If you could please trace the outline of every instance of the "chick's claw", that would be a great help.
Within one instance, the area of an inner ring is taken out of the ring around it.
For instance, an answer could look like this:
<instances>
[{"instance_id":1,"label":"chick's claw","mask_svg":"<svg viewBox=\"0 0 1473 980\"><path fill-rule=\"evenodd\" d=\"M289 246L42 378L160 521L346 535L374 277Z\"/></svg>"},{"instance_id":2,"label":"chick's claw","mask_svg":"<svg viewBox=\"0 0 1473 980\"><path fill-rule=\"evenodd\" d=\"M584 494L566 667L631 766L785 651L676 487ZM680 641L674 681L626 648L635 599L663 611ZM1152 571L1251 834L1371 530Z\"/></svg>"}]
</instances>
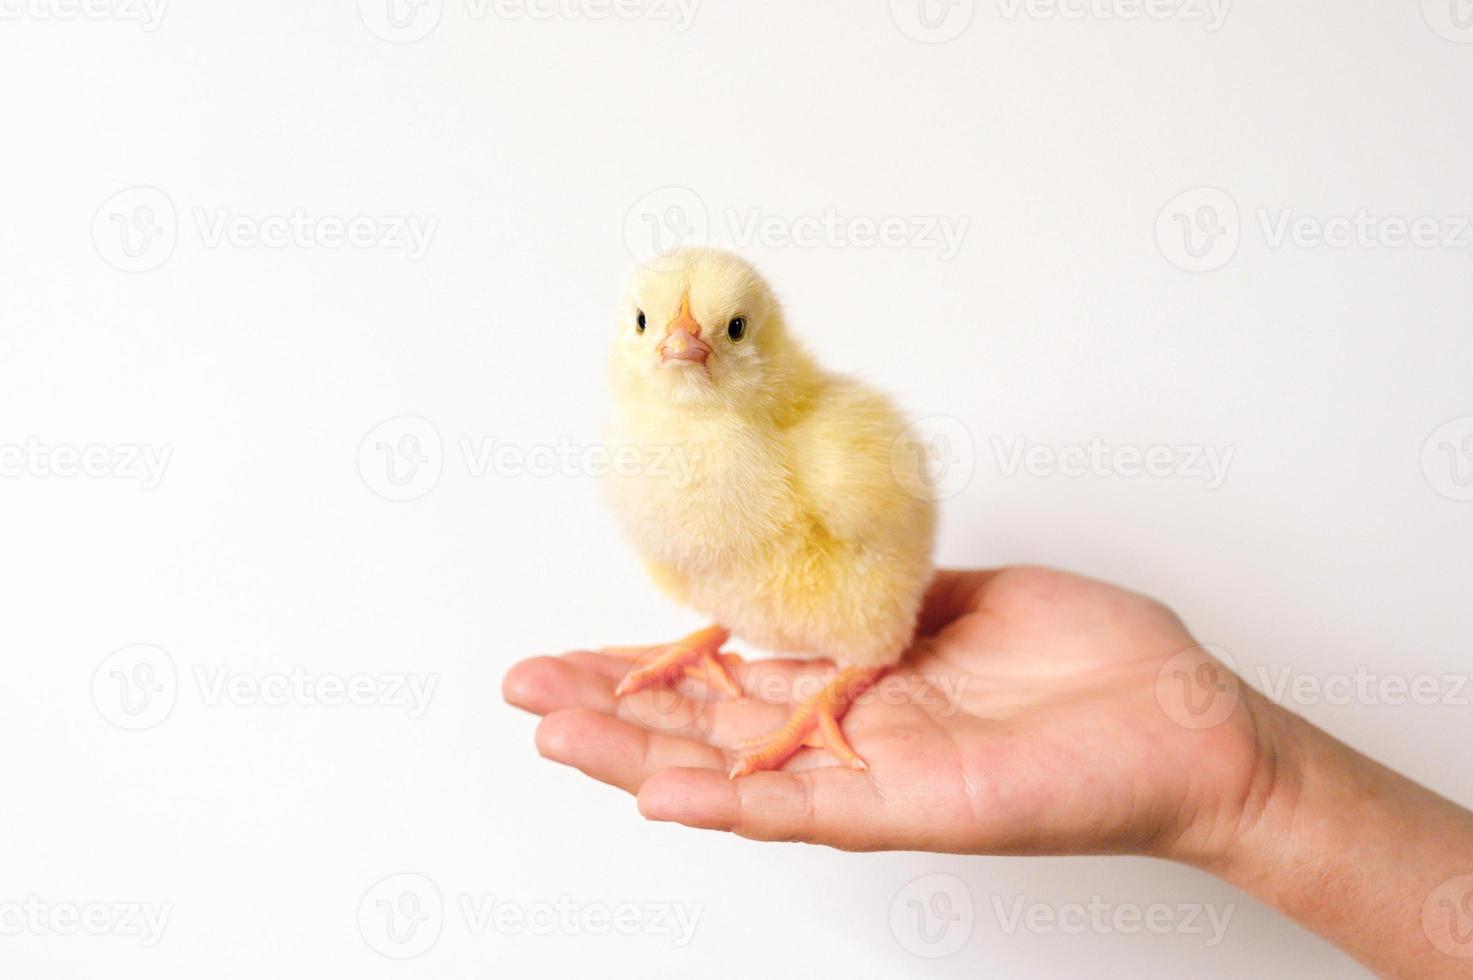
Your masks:
<instances>
[{"instance_id":1,"label":"chick's claw","mask_svg":"<svg viewBox=\"0 0 1473 980\"><path fill-rule=\"evenodd\" d=\"M732 779L759 771L777 769L802 747L824 748L844 766L857 771L865 771L869 767L847 742L838 723L854 699L877 680L882 671L868 668L846 668L835 675L817 695L801 703L784 727L764 737L739 743L738 750L757 749L741 756L728 774Z\"/></svg>"},{"instance_id":2,"label":"chick's claw","mask_svg":"<svg viewBox=\"0 0 1473 980\"><path fill-rule=\"evenodd\" d=\"M740 663L740 658L722 653L720 649L729 637L729 632L716 625L693 633L674 644L649 648L613 648L604 652L634 660L636 664L615 687L615 697L622 697L652 686L675 683L683 677L696 673L702 675L709 686L731 697L740 698L745 694L730 672L729 665L734 662Z\"/></svg>"}]
</instances>

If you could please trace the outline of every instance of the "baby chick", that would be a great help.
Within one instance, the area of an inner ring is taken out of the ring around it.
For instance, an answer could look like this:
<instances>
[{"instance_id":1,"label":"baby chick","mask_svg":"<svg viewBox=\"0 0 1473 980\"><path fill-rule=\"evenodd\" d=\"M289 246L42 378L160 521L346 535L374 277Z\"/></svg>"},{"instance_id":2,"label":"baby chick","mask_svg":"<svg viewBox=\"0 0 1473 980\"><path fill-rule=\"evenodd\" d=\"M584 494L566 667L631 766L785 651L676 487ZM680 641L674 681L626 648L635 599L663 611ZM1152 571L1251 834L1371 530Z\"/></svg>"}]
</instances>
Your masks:
<instances>
[{"instance_id":1,"label":"baby chick","mask_svg":"<svg viewBox=\"0 0 1473 980\"><path fill-rule=\"evenodd\" d=\"M617 687L620 696L699 668L728 694L741 695L720 653L730 632L779 653L832 660L839 670L818 695L798 706L786 727L752 743L731 771L732 777L779 766L803 745L825 748L851 769L866 765L845 741L838 723L853 698L899 660L912 639L922 595L931 577L935 508L922 483L920 447L905 441L906 422L884 396L849 378L824 371L791 335L770 285L748 264L733 255L710 249L684 249L660 258L635 273L623 298L610 364L617 413L611 435L615 447L638 446L644 466L626 467L608 483L613 510L657 583L666 593L718 624L650 652Z\"/></svg>"}]
</instances>

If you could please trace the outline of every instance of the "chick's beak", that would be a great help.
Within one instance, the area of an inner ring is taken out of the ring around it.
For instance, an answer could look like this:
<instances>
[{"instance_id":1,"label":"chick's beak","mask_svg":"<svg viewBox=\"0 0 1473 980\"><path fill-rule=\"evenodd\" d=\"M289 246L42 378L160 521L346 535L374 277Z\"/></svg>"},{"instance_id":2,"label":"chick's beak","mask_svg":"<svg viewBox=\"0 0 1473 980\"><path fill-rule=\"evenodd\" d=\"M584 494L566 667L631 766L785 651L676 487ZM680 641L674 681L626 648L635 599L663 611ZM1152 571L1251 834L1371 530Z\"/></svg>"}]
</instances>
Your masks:
<instances>
[{"instance_id":1,"label":"chick's beak","mask_svg":"<svg viewBox=\"0 0 1473 980\"><path fill-rule=\"evenodd\" d=\"M691 315L689 297L683 299L680 314L666 327L666 335L658 347L662 364L678 365L688 363L704 365L712 349L700 339L702 327Z\"/></svg>"}]
</instances>

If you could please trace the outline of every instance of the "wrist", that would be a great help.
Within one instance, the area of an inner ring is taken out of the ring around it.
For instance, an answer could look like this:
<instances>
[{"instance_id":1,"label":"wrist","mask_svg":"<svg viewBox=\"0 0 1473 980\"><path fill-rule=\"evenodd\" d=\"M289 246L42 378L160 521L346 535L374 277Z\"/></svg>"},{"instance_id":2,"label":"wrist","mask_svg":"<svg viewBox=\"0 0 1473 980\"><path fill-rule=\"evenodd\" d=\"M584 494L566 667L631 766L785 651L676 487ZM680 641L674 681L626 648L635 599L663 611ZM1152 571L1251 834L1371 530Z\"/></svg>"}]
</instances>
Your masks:
<instances>
[{"instance_id":1,"label":"wrist","mask_svg":"<svg viewBox=\"0 0 1473 980\"><path fill-rule=\"evenodd\" d=\"M1274 867L1295 824L1295 816L1305 804L1306 790L1315 783L1312 772L1324 764L1313 736L1319 733L1302 719L1243 685L1243 706L1251 735L1250 760L1244 780L1230 791L1209 832L1202 837L1209 843L1185 861L1226 881L1255 873L1255 869Z\"/></svg>"},{"instance_id":2,"label":"wrist","mask_svg":"<svg viewBox=\"0 0 1473 980\"><path fill-rule=\"evenodd\" d=\"M1469 965L1473 942L1456 948L1437 930L1443 927L1434 900L1462 875L1473 876L1473 815L1350 748L1299 717L1251 691L1245 699L1260 746L1248 792L1234 814L1234 832L1223 836L1221 846L1191 863L1240 888L1335 943L1380 974L1404 976L1451 975Z\"/></svg>"}]
</instances>

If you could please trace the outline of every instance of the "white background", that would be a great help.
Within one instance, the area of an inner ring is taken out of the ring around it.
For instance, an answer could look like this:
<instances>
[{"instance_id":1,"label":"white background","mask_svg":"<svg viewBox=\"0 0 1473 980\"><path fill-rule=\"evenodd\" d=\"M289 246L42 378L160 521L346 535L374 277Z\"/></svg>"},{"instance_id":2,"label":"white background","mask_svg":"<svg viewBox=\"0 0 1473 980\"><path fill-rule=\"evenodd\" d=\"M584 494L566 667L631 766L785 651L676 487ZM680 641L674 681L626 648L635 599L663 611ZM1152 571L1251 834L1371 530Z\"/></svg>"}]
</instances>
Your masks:
<instances>
[{"instance_id":1,"label":"white background","mask_svg":"<svg viewBox=\"0 0 1473 980\"><path fill-rule=\"evenodd\" d=\"M630 798L536 757L532 721L500 702L500 677L520 657L581 646L671 638L698 621L660 599L614 531L595 478L572 466L544 476L472 472L461 445L597 447L606 410L603 367L616 296L647 212L749 255L771 275L797 329L825 362L887 387L910 412L962 420L962 491L945 501L939 557L952 565L1047 562L1159 595L1257 684L1288 671L1320 683L1359 669L1399 678L1469 672L1473 443L1473 233L1436 247L1294 245L1271 234L1282 212L1318 223L1362 210L1382 220L1470 215L1472 38L1467 0L1234 4L1216 30L1191 14L1122 20L1132 0L1096 0L1080 20L994 1L931 7L941 27L925 43L912 0L704 0L685 31L659 13L593 20L594 0L542 19L452 1L395 36L383 1L172 3L151 31L117 5L71 20L41 0L2 0L0 251L0 574L6 673L0 688L0 903L168 903L172 913L160 942L0 923L6 975L468 977L597 974L617 976L1347 976L1351 961L1255 902L1197 872L1148 860L861 855L756 843L641 821ZM1437 705L1294 703L1320 726L1464 804L1473 804L1468 690ZM527 908L543 902L699 906L695 935L472 932L461 897ZM256 222L300 208L315 220L410 215L438 221L423 258L389 247L266 247L206 234L222 213ZM1093 901L1234 906L1226 937L1005 929L1017 901L1057 909ZM318 677L434 675L428 709L212 698L200 676L261 683L296 668ZM1012 470L997 446L1021 440L1056 455L1081 446L1232 450L1227 478ZM832 210L839 218L967 221L960 252L947 258L921 238L896 246L736 239L730 216L765 215L780 229ZM359 446L384 419L425 418L441 478L415 501L387 501L384 458ZM418 959L374 931L375 883L400 872L427 876L445 904ZM973 902L961 951L941 960L906 921L909 882L952 874ZM124 470L69 476L17 452L41 446L171 452L157 487ZM118 696L137 643L178 682L159 724L132 732ZM1193 261L1175 215L1224 232ZM120 220L165 233L132 242L145 271L125 272Z\"/></svg>"}]
</instances>

